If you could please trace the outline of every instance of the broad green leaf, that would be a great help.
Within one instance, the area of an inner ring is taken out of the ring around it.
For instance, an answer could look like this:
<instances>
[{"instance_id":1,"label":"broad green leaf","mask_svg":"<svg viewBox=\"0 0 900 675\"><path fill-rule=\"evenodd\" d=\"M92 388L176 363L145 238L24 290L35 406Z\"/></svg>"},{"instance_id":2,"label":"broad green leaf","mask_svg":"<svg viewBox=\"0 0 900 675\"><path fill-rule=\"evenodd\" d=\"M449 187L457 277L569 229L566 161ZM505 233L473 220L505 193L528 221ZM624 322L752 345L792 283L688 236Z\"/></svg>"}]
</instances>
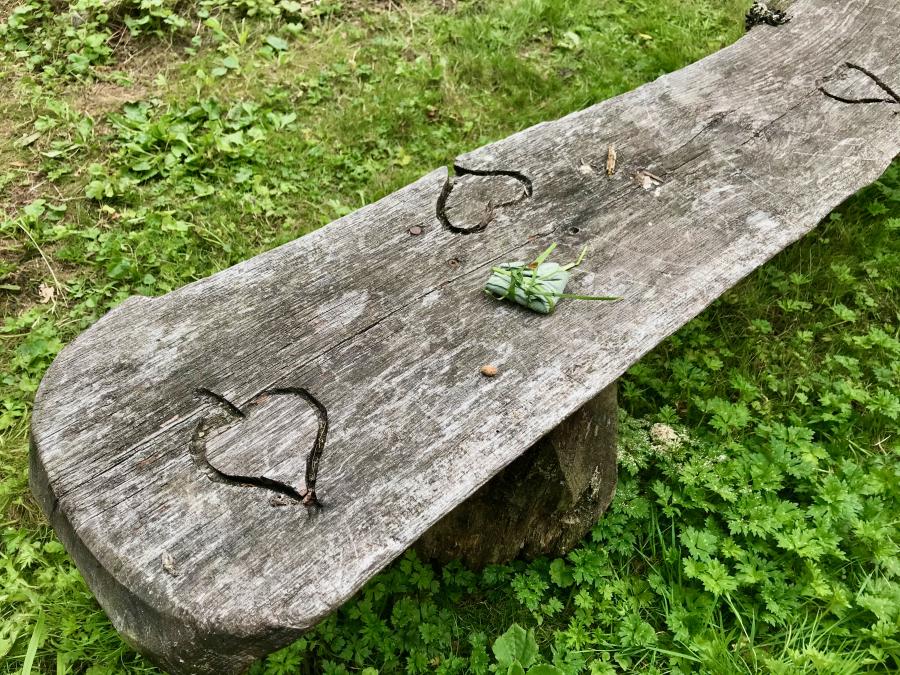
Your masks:
<instances>
[{"instance_id":1,"label":"broad green leaf","mask_svg":"<svg viewBox=\"0 0 900 675\"><path fill-rule=\"evenodd\" d=\"M551 580L558 586L562 588L566 588L570 586L574 583L574 578L563 559L557 558L551 563L549 571Z\"/></svg>"},{"instance_id":2,"label":"broad green leaf","mask_svg":"<svg viewBox=\"0 0 900 675\"><path fill-rule=\"evenodd\" d=\"M507 670L507 675L525 675L525 671L522 665L517 660L510 664Z\"/></svg>"},{"instance_id":3,"label":"broad green leaf","mask_svg":"<svg viewBox=\"0 0 900 675\"><path fill-rule=\"evenodd\" d=\"M513 624L504 634L497 639L492 647L495 656L502 667L507 667L518 661L525 667L529 666L535 661L538 651L533 630L526 631L517 624Z\"/></svg>"},{"instance_id":4,"label":"broad green leaf","mask_svg":"<svg viewBox=\"0 0 900 675\"><path fill-rule=\"evenodd\" d=\"M277 51L286 51L289 45L286 40L277 36L271 35L265 38L265 42L270 46Z\"/></svg>"},{"instance_id":5,"label":"broad green leaf","mask_svg":"<svg viewBox=\"0 0 900 675\"><path fill-rule=\"evenodd\" d=\"M34 132L18 139L16 143L17 146L23 148L28 146L32 144L41 136L41 132Z\"/></svg>"},{"instance_id":6,"label":"broad green leaf","mask_svg":"<svg viewBox=\"0 0 900 675\"><path fill-rule=\"evenodd\" d=\"M30 218L39 218L45 211L46 202L42 199L37 199L24 206L22 210L24 215Z\"/></svg>"},{"instance_id":7,"label":"broad green leaf","mask_svg":"<svg viewBox=\"0 0 900 675\"><path fill-rule=\"evenodd\" d=\"M39 616L27 648L21 671L22 675L30 675L36 655L37 651L43 642L45 637L44 625L45 620L42 612Z\"/></svg>"},{"instance_id":8,"label":"broad green leaf","mask_svg":"<svg viewBox=\"0 0 900 675\"><path fill-rule=\"evenodd\" d=\"M553 665L545 664L541 664L534 666L528 670L528 675L564 675L563 671Z\"/></svg>"}]
</instances>

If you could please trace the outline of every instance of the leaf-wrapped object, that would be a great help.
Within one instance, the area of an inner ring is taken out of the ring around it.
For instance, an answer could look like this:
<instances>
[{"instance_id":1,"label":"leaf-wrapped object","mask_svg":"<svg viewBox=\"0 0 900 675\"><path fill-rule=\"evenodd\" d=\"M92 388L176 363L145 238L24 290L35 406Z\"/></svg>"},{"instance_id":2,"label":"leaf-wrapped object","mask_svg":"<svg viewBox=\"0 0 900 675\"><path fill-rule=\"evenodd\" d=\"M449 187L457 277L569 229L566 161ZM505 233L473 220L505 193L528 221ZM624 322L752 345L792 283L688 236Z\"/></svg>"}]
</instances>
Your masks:
<instances>
[{"instance_id":1,"label":"leaf-wrapped object","mask_svg":"<svg viewBox=\"0 0 900 675\"><path fill-rule=\"evenodd\" d=\"M555 242L542 253L531 264L520 261L502 264L493 268L484 290L494 298L502 300L511 300L538 313L551 314L561 298L614 301L621 298L606 296L592 296L568 294L564 292L570 276L569 271L581 264L587 249L583 250L576 261L565 265L546 261L556 247Z\"/></svg>"},{"instance_id":2,"label":"leaf-wrapped object","mask_svg":"<svg viewBox=\"0 0 900 675\"><path fill-rule=\"evenodd\" d=\"M499 299L510 299L539 313L548 314L554 310L569 280L569 273L558 264L552 262L540 264L535 268L529 268L526 262L513 262L503 264L492 269L492 273L486 284L485 289L488 293Z\"/></svg>"}]
</instances>

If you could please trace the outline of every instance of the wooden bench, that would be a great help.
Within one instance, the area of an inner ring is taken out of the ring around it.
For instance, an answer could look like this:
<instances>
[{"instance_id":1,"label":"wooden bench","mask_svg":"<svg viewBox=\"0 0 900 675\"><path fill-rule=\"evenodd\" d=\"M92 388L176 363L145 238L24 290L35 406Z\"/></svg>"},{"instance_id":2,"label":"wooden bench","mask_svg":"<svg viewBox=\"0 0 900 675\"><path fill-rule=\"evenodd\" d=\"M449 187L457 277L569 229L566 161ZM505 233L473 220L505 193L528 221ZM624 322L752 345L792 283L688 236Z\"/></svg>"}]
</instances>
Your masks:
<instances>
[{"instance_id":1,"label":"wooden bench","mask_svg":"<svg viewBox=\"0 0 900 675\"><path fill-rule=\"evenodd\" d=\"M900 12L887 0L800 0L786 25L756 27L738 43L681 71L555 122L544 123L457 158L452 172L439 168L398 192L286 245L159 298L131 298L66 347L47 373L36 398L32 426L31 489L122 637L172 673L235 673L267 652L288 643L342 604L367 580L415 542L426 555L483 562L564 550L574 544L609 502L615 485L615 381L628 367L753 269L811 229L842 200L877 178L900 150ZM547 317L488 298L482 289L493 264L533 257L555 241L562 261L590 251L570 290L622 296L618 303L565 301ZM479 372L486 363L498 368L493 378ZM618 158L608 175L611 147Z\"/></svg>"}]
</instances>

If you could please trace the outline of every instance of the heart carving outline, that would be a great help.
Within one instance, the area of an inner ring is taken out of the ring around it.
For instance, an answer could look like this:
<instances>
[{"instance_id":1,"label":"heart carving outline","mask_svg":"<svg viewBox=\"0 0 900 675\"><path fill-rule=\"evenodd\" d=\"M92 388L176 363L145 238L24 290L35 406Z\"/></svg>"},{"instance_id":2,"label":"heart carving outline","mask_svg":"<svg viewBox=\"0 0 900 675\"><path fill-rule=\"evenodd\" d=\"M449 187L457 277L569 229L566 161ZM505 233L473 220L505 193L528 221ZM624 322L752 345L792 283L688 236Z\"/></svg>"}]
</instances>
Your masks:
<instances>
[{"instance_id":1,"label":"heart carving outline","mask_svg":"<svg viewBox=\"0 0 900 675\"><path fill-rule=\"evenodd\" d=\"M269 490L307 506L322 508L316 493L316 488L320 459L326 443L328 430L328 418L327 411L323 404L305 388L288 387L267 389L256 394L244 403L243 407L237 406L222 395L207 388L195 389L195 396L213 401L219 408L220 414L201 417L194 430L190 446L190 453L197 467L213 481L233 485L253 486ZM247 476L227 473L219 469L210 462L206 450L206 437L210 431L230 424L247 416L244 410L252 407L261 399L271 396L282 396L287 395L297 396L305 401L315 413L318 420L317 435L306 460L305 488L299 491L287 483L263 476Z\"/></svg>"}]
</instances>

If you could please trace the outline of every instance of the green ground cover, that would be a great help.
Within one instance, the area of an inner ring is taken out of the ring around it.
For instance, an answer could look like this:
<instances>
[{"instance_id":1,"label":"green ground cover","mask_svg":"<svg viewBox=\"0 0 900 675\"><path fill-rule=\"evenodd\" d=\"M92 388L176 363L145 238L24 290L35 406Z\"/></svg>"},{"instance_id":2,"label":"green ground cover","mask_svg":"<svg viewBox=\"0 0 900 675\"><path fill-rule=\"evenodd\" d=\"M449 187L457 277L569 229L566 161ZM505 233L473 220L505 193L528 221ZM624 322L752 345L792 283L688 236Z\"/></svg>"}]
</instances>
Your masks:
<instances>
[{"instance_id":1,"label":"green ground cover","mask_svg":"<svg viewBox=\"0 0 900 675\"><path fill-rule=\"evenodd\" d=\"M31 499L27 487L27 426L31 400L41 376L62 345L131 293L160 294L271 248L397 189L460 153L534 123L579 109L690 63L740 37L747 0L526 0L486 1L140 0L0 1L0 309L0 674L157 672L120 641ZM900 672L900 162L832 215L817 230L759 270L643 360L622 381L621 483L613 507L578 548L563 559L516 563L473 573L456 564L436 568L407 555L370 583L356 598L300 641L254 667L253 673L616 673L841 673Z\"/></svg>"}]
</instances>

